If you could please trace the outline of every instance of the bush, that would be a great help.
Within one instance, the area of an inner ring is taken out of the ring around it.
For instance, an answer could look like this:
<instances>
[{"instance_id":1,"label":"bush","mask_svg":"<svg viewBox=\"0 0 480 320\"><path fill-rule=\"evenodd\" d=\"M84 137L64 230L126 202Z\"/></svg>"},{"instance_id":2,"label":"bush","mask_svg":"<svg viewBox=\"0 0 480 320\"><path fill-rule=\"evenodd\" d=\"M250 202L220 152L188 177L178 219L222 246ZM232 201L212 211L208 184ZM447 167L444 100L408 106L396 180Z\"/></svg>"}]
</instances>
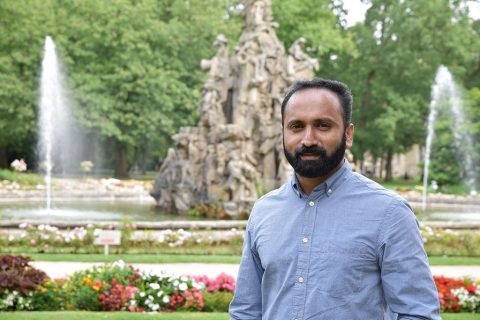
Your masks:
<instances>
[{"instance_id":1,"label":"bush","mask_svg":"<svg viewBox=\"0 0 480 320\"><path fill-rule=\"evenodd\" d=\"M33 293L32 298L33 309L39 311L54 311L63 310L67 307L65 305L66 299L66 291L64 288L66 287L66 283L64 279L57 279L53 280L49 279L45 279L43 285L38 285L36 289Z\"/></svg>"},{"instance_id":2,"label":"bush","mask_svg":"<svg viewBox=\"0 0 480 320\"><path fill-rule=\"evenodd\" d=\"M172 311L184 307L190 310L195 309L199 311L203 308L203 301L201 291L196 290L196 283L187 277L183 276L179 277L168 273L155 274L151 273L143 273L141 278L142 282L139 288L139 292L135 296L135 308L140 308L147 311Z\"/></svg>"},{"instance_id":3,"label":"bush","mask_svg":"<svg viewBox=\"0 0 480 320\"><path fill-rule=\"evenodd\" d=\"M119 307L117 303L117 296L124 294L127 286L139 286L141 282L140 275L132 266L128 266L122 261L118 261L113 263L104 265L99 267L95 266L91 268L74 273L70 278L68 282L67 305L67 309L89 310L93 311L104 310L127 310L126 299L121 299Z\"/></svg>"},{"instance_id":4,"label":"bush","mask_svg":"<svg viewBox=\"0 0 480 320\"><path fill-rule=\"evenodd\" d=\"M463 279L457 279L440 276L434 276L434 280L437 287L441 310L443 312L480 312L480 283L476 284L471 280L467 278Z\"/></svg>"},{"instance_id":5,"label":"bush","mask_svg":"<svg viewBox=\"0 0 480 320\"><path fill-rule=\"evenodd\" d=\"M3 180L8 181L13 183L14 182L22 186L33 187L44 183L44 179L41 177L35 174L29 173L22 173L11 170L5 169L0 169L0 180Z\"/></svg>"},{"instance_id":6,"label":"bush","mask_svg":"<svg viewBox=\"0 0 480 320\"><path fill-rule=\"evenodd\" d=\"M233 298L233 292L218 291L210 293L206 291L203 296L204 306L204 311L209 312L228 312L229 305Z\"/></svg>"},{"instance_id":7,"label":"bush","mask_svg":"<svg viewBox=\"0 0 480 320\"><path fill-rule=\"evenodd\" d=\"M31 303L32 293L38 285L42 284L47 277L45 273L30 266L30 258L21 256L0 255L0 302L0 310L18 310L31 309L32 307Z\"/></svg>"},{"instance_id":8,"label":"bush","mask_svg":"<svg viewBox=\"0 0 480 320\"><path fill-rule=\"evenodd\" d=\"M425 249L429 255L436 256L444 255L453 256L480 256L480 232L473 230L465 230L461 231L446 229L433 229L429 227L422 227L421 232L424 243Z\"/></svg>"}]
</instances>

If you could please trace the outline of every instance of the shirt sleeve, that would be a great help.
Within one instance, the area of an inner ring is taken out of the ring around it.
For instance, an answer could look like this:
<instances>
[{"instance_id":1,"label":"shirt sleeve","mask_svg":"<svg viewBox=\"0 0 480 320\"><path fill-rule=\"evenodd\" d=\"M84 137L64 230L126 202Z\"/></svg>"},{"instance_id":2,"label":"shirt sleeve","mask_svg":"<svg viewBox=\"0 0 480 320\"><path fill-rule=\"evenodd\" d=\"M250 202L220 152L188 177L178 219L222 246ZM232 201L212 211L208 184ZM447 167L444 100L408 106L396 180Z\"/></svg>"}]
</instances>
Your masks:
<instances>
[{"instance_id":1,"label":"shirt sleeve","mask_svg":"<svg viewBox=\"0 0 480 320\"><path fill-rule=\"evenodd\" d=\"M381 229L379 239L379 264L381 271L381 279L386 301L391 311L398 314L398 319L429 319L440 320L438 295L428 263L428 259L424 250L423 243L419 230L419 225L410 207L405 203L399 200L394 200L390 205Z\"/></svg>"},{"instance_id":2,"label":"shirt sleeve","mask_svg":"<svg viewBox=\"0 0 480 320\"><path fill-rule=\"evenodd\" d=\"M262 277L264 271L257 253L252 246L253 244L253 228L250 220L249 220L245 234L243 248L243 253L238 275L234 297L230 305L229 311L231 320L262 320L262 296L261 291Z\"/></svg>"}]
</instances>

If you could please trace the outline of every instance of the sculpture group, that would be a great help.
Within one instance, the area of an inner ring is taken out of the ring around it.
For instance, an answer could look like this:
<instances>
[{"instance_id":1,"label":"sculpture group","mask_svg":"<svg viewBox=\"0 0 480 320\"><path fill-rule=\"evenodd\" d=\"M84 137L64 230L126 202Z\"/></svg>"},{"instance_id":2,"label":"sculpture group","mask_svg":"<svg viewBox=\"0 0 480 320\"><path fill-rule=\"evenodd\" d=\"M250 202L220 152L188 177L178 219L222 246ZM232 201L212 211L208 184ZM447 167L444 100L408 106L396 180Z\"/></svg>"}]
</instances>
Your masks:
<instances>
[{"instance_id":1,"label":"sculpture group","mask_svg":"<svg viewBox=\"0 0 480 320\"><path fill-rule=\"evenodd\" d=\"M218 35L214 43L218 53L211 59L201 61L201 68L208 71L208 77L202 89L202 98L199 109L200 118L197 127L183 127L178 134L174 135L175 148L170 148L156 178L152 193L162 211L183 213L196 204L220 203L229 215L234 216L241 212L247 212L256 199L258 189L271 189L285 181L293 173L283 154L280 106L286 89L295 80L312 78L319 65L317 60L310 57L304 52L305 39L301 38L294 42L287 55L275 32L276 24L272 19L271 0L244 0L244 13L245 26L233 54L229 54L228 41L223 34Z\"/></svg>"}]
</instances>

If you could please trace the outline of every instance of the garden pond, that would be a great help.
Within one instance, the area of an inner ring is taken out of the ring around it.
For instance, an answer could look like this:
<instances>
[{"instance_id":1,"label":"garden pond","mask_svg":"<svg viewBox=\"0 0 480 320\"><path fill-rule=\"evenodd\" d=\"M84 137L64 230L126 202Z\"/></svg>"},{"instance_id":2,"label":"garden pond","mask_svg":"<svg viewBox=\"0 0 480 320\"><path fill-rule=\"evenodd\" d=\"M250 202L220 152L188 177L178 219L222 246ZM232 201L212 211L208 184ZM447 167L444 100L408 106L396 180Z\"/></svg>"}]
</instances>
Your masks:
<instances>
[{"instance_id":1,"label":"garden pond","mask_svg":"<svg viewBox=\"0 0 480 320\"><path fill-rule=\"evenodd\" d=\"M11 220L20 221L24 220L49 221L76 221L80 220L91 221L120 221L127 219L134 221L155 221L178 220L197 220L200 218L170 214L166 214L158 212L150 201L114 200L71 200L65 201L52 202L52 209L46 209L44 201L19 201L15 203L0 203L0 220Z\"/></svg>"},{"instance_id":2,"label":"garden pond","mask_svg":"<svg viewBox=\"0 0 480 320\"><path fill-rule=\"evenodd\" d=\"M54 201L50 210L46 209L44 201L29 201L21 200L14 202L0 202L0 220L7 221L20 221L25 220L48 221L76 221L80 220L91 221L121 221L127 219L134 221L157 221L180 220L209 220L208 218L204 218L187 215L166 214L160 212L155 209L153 201L148 200L118 199L114 200L82 199L63 201ZM480 206L465 206L459 205L458 207L446 209L442 208L437 209L433 208L424 213L419 210L415 210L419 219L423 221L447 221L480 223Z\"/></svg>"}]
</instances>

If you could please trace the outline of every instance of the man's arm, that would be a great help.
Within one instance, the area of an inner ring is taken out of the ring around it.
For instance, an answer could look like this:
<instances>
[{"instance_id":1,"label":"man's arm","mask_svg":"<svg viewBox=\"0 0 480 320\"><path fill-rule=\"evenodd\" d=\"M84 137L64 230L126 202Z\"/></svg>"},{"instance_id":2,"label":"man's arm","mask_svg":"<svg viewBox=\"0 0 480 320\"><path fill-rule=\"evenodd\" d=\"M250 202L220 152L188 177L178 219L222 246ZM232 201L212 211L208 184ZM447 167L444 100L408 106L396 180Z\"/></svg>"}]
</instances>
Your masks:
<instances>
[{"instance_id":1,"label":"man's arm","mask_svg":"<svg viewBox=\"0 0 480 320\"><path fill-rule=\"evenodd\" d=\"M252 246L253 242L252 237L253 229L249 220L245 234L243 248L242 260L240 265L234 297L229 309L231 320L261 320L262 316L262 306L261 283L264 270L263 269L259 258L256 252Z\"/></svg>"},{"instance_id":2,"label":"man's arm","mask_svg":"<svg viewBox=\"0 0 480 320\"><path fill-rule=\"evenodd\" d=\"M416 218L408 205L398 200L394 200L390 205L380 233L379 242L379 265L381 269L381 278L386 301L390 309L398 315L398 319L431 319L440 320L438 294L430 270L427 257L423 247L423 243Z\"/></svg>"}]
</instances>

